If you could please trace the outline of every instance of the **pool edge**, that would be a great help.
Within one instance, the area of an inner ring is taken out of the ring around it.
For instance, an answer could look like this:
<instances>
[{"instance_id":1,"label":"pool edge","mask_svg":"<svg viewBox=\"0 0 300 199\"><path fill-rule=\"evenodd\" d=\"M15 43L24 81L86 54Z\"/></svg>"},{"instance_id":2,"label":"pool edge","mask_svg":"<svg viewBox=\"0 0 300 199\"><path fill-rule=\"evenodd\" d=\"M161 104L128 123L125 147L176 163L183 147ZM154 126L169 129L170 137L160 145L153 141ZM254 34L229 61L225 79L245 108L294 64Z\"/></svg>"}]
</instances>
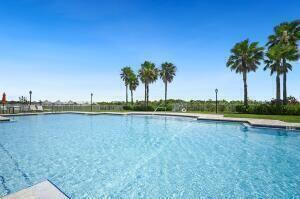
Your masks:
<instances>
[{"instance_id":1,"label":"pool edge","mask_svg":"<svg viewBox=\"0 0 300 199\"><path fill-rule=\"evenodd\" d=\"M11 114L7 114L6 113L5 118L12 116L25 116L38 115L61 114L71 114L94 115L117 115L121 116L134 115L147 115L164 116L187 117L194 118L198 120L204 120L215 121L226 122L247 123L253 127L260 127L275 128L291 130L300 130L300 123L289 123L277 120L264 119L244 118L225 118L224 115L210 114L187 113L162 112L90 112L68 111L63 111L61 112L43 112L25 113ZM0 119L1 118L5 115L0 115ZM5 121L9 121L9 119Z\"/></svg>"}]
</instances>

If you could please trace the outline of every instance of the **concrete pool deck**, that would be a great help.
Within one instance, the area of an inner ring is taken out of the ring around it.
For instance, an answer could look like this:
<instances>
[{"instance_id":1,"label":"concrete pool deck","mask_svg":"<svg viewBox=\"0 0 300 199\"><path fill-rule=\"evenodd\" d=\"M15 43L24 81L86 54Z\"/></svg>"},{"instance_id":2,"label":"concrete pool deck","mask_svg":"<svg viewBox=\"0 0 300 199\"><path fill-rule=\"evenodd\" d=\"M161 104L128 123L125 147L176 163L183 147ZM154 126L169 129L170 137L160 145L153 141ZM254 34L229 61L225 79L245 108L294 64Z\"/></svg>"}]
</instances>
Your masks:
<instances>
[{"instance_id":1,"label":"concrete pool deck","mask_svg":"<svg viewBox=\"0 0 300 199\"><path fill-rule=\"evenodd\" d=\"M62 113L66 113L84 114L91 115L101 115L105 114L116 115L151 115L170 116L174 116L187 117L194 118L198 120L222 121L225 122L234 122L247 123L255 127L265 127L276 128L289 129L294 130L292 129L300 130L300 123L290 123L282 121L277 120L265 119L243 118L238 118L224 117L224 115L218 114L207 114L191 113L169 112L140 112L142 111L136 112L82 112L72 111L68 111Z\"/></svg>"},{"instance_id":2,"label":"concrete pool deck","mask_svg":"<svg viewBox=\"0 0 300 199\"><path fill-rule=\"evenodd\" d=\"M22 190L15 193L13 193L3 197L2 199L68 199L68 197L53 184L49 181L47 180L42 182L25 189Z\"/></svg>"},{"instance_id":3,"label":"concrete pool deck","mask_svg":"<svg viewBox=\"0 0 300 199\"><path fill-rule=\"evenodd\" d=\"M292 130L297 129L295 130L300 130L300 123L290 123L282 121L277 120L265 119L243 118L224 117L224 115L218 114L208 114L192 113L170 112L114 112L90 112L70 111L64 111L60 112L45 112L25 113L11 114L1 115L7 117L3 117L2 118L0 114L0 121L8 121L10 116L18 116L33 115L56 114L60 114L69 113L76 114L97 115L101 115L105 114L114 115L150 115L173 116L188 117L195 118L199 120L224 121L222 122L236 122L247 123L255 127L264 127L279 128Z\"/></svg>"},{"instance_id":4,"label":"concrete pool deck","mask_svg":"<svg viewBox=\"0 0 300 199\"><path fill-rule=\"evenodd\" d=\"M181 116L188 117L197 118L197 120L206 120L215 121L232 122L236 122L247 123L253 126L260 127L283 128L286 129L295 129L300 130L300 123L290 123L277 120L265 119L244 118L236 118L224 117L224 115L216 114L208 114L188 113L177 113L169 112L163 113L165 112L159 112L161 113L156 113L153 115L160 115L177 116ZM129 114L138 114L135 112L129 112ZM139 113L140 114L143 114L143 113ZM144 114L146 114L148 113L144 113Z\"/></svg>"}]
</instances>

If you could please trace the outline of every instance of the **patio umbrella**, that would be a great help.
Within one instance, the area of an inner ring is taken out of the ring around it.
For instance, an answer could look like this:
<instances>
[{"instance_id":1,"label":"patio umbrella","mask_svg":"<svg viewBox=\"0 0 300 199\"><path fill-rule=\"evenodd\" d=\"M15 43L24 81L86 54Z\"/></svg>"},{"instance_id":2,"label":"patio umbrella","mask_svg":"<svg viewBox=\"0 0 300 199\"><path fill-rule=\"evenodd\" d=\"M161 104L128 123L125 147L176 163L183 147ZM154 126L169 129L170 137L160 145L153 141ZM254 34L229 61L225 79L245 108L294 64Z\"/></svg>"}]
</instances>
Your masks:
<instances>
[{"instance_id":1,"label":"patio umbrella","mask_svg":"<svg viewBox=\"0 0 300 199\"><path fill-rule=\"evenodd\" d=\"M6 95L7 94L3 93L2 100L2 105L4 106L6 103Z\"/></svg>"},{"instance_id":2,"label":"patio umbrella","mask_svg":"<svg viewBox=\"0 0 300 199\"><path fill-rule=\"evenodd\" d=\"M3 110L2 110L4 114L4 106L6 103L6 94L4 93L3 92L2 101Z\"/></svg>"}]
</instances>

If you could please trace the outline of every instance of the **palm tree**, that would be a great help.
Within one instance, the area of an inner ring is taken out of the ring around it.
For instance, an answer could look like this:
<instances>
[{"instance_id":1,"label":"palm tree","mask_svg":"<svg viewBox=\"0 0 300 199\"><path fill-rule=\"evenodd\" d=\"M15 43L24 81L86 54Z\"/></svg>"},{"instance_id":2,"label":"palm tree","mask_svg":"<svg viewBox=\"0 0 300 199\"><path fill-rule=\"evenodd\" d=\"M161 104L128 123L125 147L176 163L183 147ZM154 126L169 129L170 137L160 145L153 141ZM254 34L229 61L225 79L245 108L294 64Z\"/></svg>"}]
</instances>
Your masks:
<instances>
[{"instance_id":1,"label":"palm tree","mask_svg":"<svg viewBox=\"0 0 300 199\"><path fill-rule=\"evenodd\" d=\"M266 54L267 59L265 61L266 67L265 65L264 70L270 69L270 73L272 76L275 72L276 74L276 100L277 104L280 104L281 99L280 98L281 94L280 93L280 76L282 73L281 61L282 55L282 51L281 46L276 45L266 51L268 52Z\"/></svg>"},{"instance_id":2,"label":"palm tree","mask_svg":"<svg viewBox=\"0 0 300 199\"><path fill-rule=\"evenodd\" d=\"M132 73L129 78L129 83L128 81L129 85L129 89L131 93L131 105L133 105L133 90L134 92L139 84L139 81L137 76L135 75L137 74Z\"/></svg>"},{"instance_id":3,"label":"palm tree","mask_svg":"<svg viewBox=\"0 0 300 199\"><path fill-rule=\"evenodd\" d=\"M290 44L282 44L282 65L283 83L283 103L286 104L287 104L287 73L290 71L292 71L293 67L288 61L296 61L298 60L300 55L296 45ZM279 45L281 44L276 44Z\"/></svg>"},{"instance_id":4,"label":"palm tree","mask_svg":"<svg viewBox=\"0 0 300 199\"><path fill-rule=\"evenodd\" d=\"M300 38L300 20L294 20L296 21L282 23L277 26L274 27L274 34L268 37L268 41L266 45L270 48L274 47L273 46L281 44L295 46L297 49L297 42ZM287 68L286 68L284 69L283 70L283 101L285 105L287 102ZM284 56L282 58L282 65L283 67L287 66L286 62L289 58ZM292 60L288 60L290 61L294 61L293 58ZM290 56L288 52L287 56Z\"/></svg>"},{"instance_id":5,"label":"palm tree","mask_svg":"<svg viewBox=\"0 0 300 199\"><path fill-rule=\"evenodd\" d=\"M145 61L142 65L141 63L141 68L138 73L139 73L139 77L142 83L144 83L145 87L145 106L148 107L149 99L149 85L157 80L159 71L158 70L155 66L155 64L148 61Z\"/></svg>"},{"instance_id":6,"label":"palm tree","mask_svg":"<svg viewBox=\"0 0 300 199\"><path fill-rule=\"evenodd\" d=\"M132 67L127 66L125 68L124 66L121 70L121 75L120 73L121 78L124 82L126 87L126 104L128 104L128 88L129 78L130 76L133 72L131 68Z\"/></svg>"},{"instance_id":7,"label":"palm tree","mask_svg":"<svg viewBox=\"0 0 300 199\"><path fill-rule=\"evenodd\" d=\"M177 70L175 65L171 63L166 62L161 65L160 74L160 76L164 83L165 87L165 105L166 107L167 99L167 84L172 82L174 77L175 77L176 73L176 69Z\"/></svg>"},{"instance_id":8,"label":"palm tree","mask_svg":"<svg viewBox=\"0 0 300 199\"><path fill-rule=\"evenodd\" d=\"M269 59L265 60L266 65L264 69L264 70L269 69L271 70L271 75L275 72L277 73L276 80L276 100L279 105L280 101L280 95L281 97L280 90L280 75L288 73L288 71L292 70L292 66L290 63L281 61L284 59L291 61L294 61L298 59L299 55L298 51L296 47L292 45L288 45L281 43L279 43L269 48L267 54L266 52L266 56Z\"/></svg>"},{"instance_id":9,"label":"palm tree","mask_svg":"<svg viewBox=\"0 0 300 199\"><path fill-rule=\"evenodd\" d=\"M258 42L254 42L250 43L248 39L236 44L235 45L231 50L231 54L228 60L226 65L232 70L233 70L237 73L241 73L243 75L244 91L244 105L248 107L248 101L247 80L247 73L253 71L255 72L258 67L258 66L263 58L263 47L258 47Z\"/></svg>"}]
</instances>

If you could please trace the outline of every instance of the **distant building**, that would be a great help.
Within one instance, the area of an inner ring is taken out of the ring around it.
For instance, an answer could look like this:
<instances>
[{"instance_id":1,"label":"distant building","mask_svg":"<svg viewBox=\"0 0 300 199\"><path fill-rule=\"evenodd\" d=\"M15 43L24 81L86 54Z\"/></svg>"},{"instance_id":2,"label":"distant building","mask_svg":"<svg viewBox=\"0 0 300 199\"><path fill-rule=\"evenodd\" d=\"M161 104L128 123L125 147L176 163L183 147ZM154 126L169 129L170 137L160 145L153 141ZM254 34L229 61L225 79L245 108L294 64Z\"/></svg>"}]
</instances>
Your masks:
<instances>
[{"instance_id":1,"label":"distant building","mask_svg":"<svg viewBox=\"0 0 300 199\"><path fill-rule=\"evenodd\" d=\"M69 105L74 105L78 103L75 102L70 100L67 102L65 103Z\"/></svg>"},{"instance_id":2,"label":"distant building","mask_svg":"<svg viewBox=\"0 0 300 199\"><path fill-rule=\"evenodd\" d=\"M54 102L54 105L64 105L66 103L59 101L61 100L58 100Z\"/></svg>"},{"instance_id":3,"label":"distant building","mask_svg":"<svg viewBox=\"0 0 300 199\"><path fill-rule=\"evenodd\" d=\"M54 104L50 101L47 100L43 101L42 100L42 105L50 105Z\"/></svg>"}]
</instances>

